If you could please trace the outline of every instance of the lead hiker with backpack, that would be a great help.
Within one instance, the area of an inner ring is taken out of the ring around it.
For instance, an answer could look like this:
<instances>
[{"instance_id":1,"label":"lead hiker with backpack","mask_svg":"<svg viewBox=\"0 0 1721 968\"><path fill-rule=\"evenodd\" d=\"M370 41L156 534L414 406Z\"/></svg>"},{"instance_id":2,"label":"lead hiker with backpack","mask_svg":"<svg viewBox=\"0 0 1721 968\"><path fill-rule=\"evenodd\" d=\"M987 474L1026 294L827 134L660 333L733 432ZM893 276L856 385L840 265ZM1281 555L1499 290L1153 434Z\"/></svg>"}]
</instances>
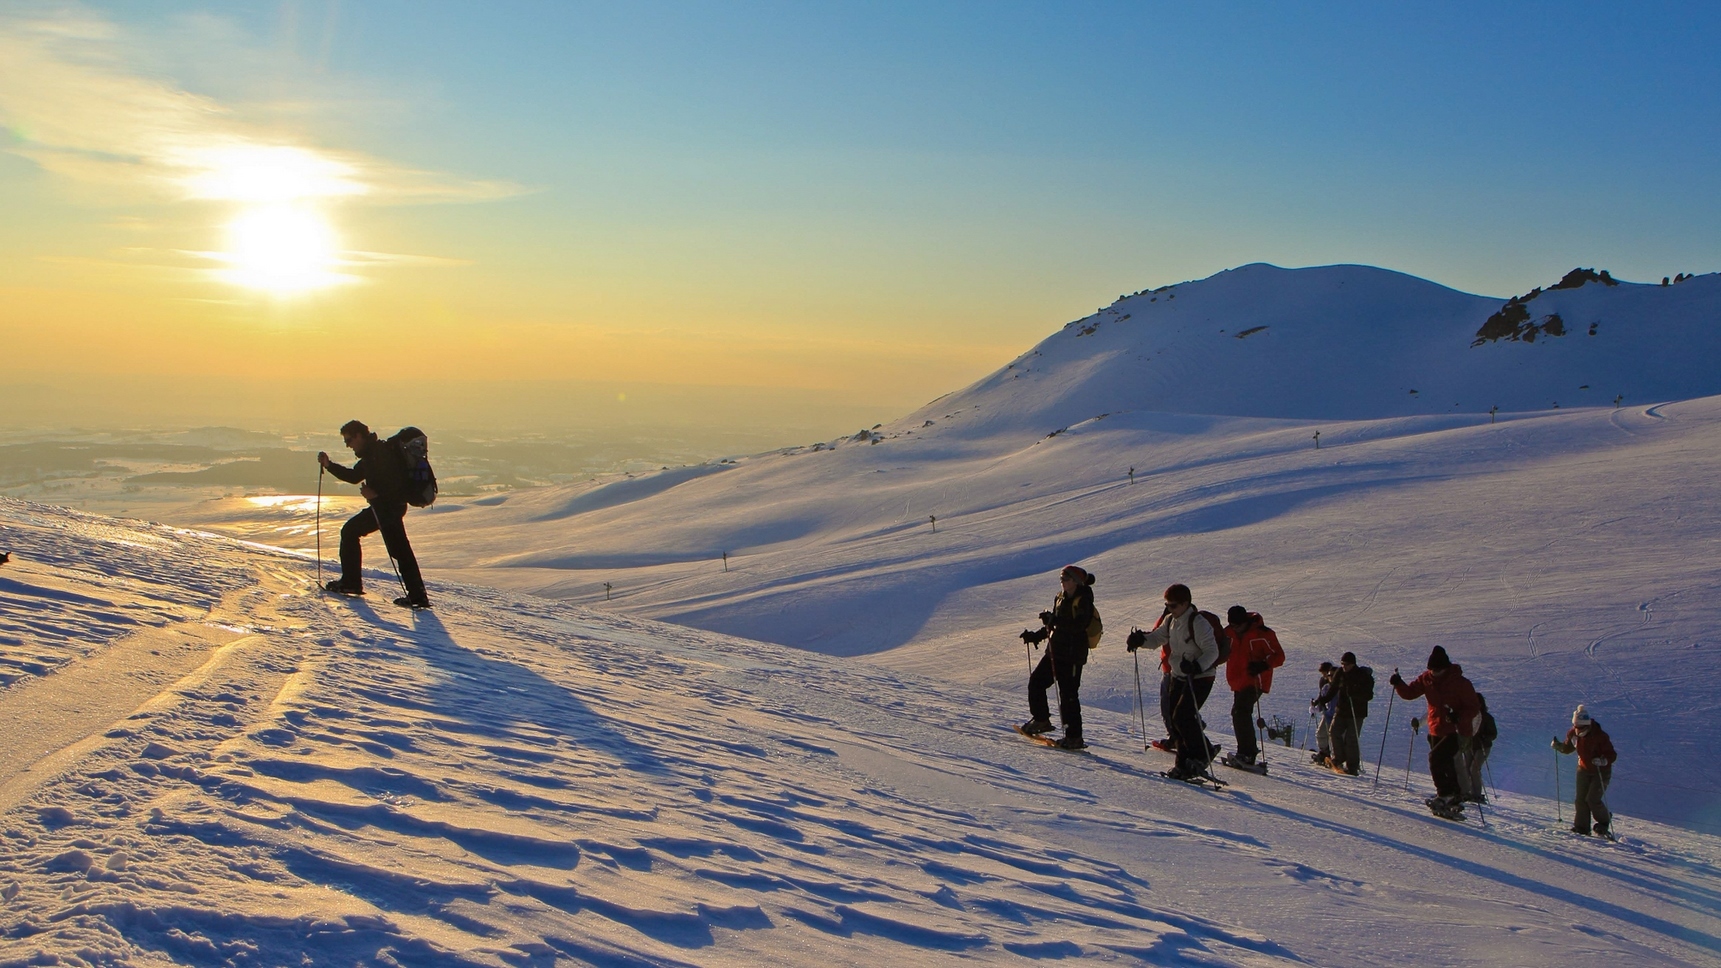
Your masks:
<instances>
[{"instance_id":1,"label":"lead hiker with backpack","mask_svg":"<svg viewBox=\"0 0 1721 968\"><path fill-rule=\"evenodd\" d=\"M424 435L410 427L386 441L381 439L363 423L353 419L341 427L342 439L358 459L350 469L331 460L327 452L320 452L317 459L324 470L346 483L359 484L369 506L349 519L341 530L340 548L341 576L325 585L327 591L347 595L364 595L361 538L380 530L387 551L396 564L407 594L394 602L417 609L430 607L421 572L403 525L408 503L424 506L435 498L434 475L423 481L430 468L423 448Z\"/></svg>"},{"instance_id":2,"label":"lead hiker with backpack","mask_svg":"<svg viewBox=\"0 0 1721 968\"><path fill-rule=\"evenodd\" d=\"M1045 654L1029 676L1028 689L1031 718L1018 729L1027 736L1038 736L1054 729L1049 718L1048 688L1057 683L1060 699L1059 712L1065 735L1054 745L1072 750L1085 748L1079 693L1081 674L1090 650L1098 641L1100 626L1092 592L1095 577L1072 563L1060 572L1060 590L1051 609L1040 613L1041 629L1022 631L1021 637L1026 644L1035 645L1050 639Z\"/></svg>"},{"instance_id":3,"label":"lead hiker with backpack","mask_svg":"<svg viewBox=\"0 0 1721 968\"><path fill-rule=\"evenodd\" d=\"M1161 648L1168 679L1167 699L1169 736L1177 756L1176 766L1165 774L1178 780L1197 781L1209 775L1214 750L1203 731L1199 709L1201 702L1211 690L1220 659L1220 625L1216 617L1195 607L1189 587L1174 583L1164 592L1165 608L1156 626L1150 631L1132 630L1126 645L1131 652L1148 645Z\"/></svg>"},{"instance_id":4,"label":"lead hiker with backpack","mask_svg":"<svg viewBox=\"0 0 1721 968\"><path fill-rule=\"evenodd\" d=\"M1239 605L1234 605L1227 612L1228 623L1222 632L1229 645L1229 655L1225 658L1226 680L1234 695L1231 715L1237 747L1235 753L1224 758L1223 763L1236 768L1265 773L1265 764L1257 761L1259 749L1255 733L1260 698L1270 692L1274 668L1284 665L1285 654L1273 630L1266 625L1259 613L1251 612Z\"/></svg>"}]
</instances>

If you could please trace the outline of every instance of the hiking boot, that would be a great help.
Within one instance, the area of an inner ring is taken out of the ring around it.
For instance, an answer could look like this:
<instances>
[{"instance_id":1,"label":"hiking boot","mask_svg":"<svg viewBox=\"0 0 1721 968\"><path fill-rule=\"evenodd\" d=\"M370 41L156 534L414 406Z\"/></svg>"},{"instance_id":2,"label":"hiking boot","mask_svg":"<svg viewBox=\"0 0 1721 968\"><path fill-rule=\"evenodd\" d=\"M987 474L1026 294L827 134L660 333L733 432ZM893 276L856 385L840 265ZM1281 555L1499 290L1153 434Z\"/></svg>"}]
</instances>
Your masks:
<instances>
[{"instance_id":1,"label":"hiking boot","mask_svg":"<svg viewBox=\"0 0 1721 968\"><path fill-rule=\"evenodd\" d=\"M1080 733L1069 733L1062 738L1056 741L1056 745L1062 749L1073 750L1085 749L1086 745Z\"/></svg>"},{"instance_id":2,"label":"hiking boot","mask_svg":"<svg viewBox=\"0 0 1721 968\"><path fill-rule=\"evenodd\" d=\"M1570 828L1570 832L1585 836L1590 836L1592 832L1588 829L1586 829L1575 826Z\"/></svg>"},{"instance_id":3,"label":"hiking boot","mask_svg":"<svg viewBox=\"0 0 1721 968\"><path fill-rule=\"evenodd\" d=\"M1594 834L1601 837L1611 839L1612 836L1609 829L1609 825L1604 823L1594 825Z\"/></svg>"},{"instance_id":4,"label":"hiking boot","mask_svg":"<svg viewBox=\"0 0 1721 968\"><path fill-rule=\"evenodd\" d=\"M394 599L394 604L398 606L409 607L418 610L429 609L430 605L427 598L416 598L408 596L404 596Z\"/></svg>"},{"instance_id":5,"label":"hiking boot","mask_svg":"<svg viewBox=\"0 0 1721 968\"><path fill-rule=\"evenodd\" d=\"M1312 753L1311 758L1311 762L1318 765L1323 764L1330 756L1329 751L1322 750Z\"/></svg>"},{"instance_id":6,"label":"hiking boot","mask_svg":"<svg viewBox=\"0 0 1721 968\"><path fill-rule=\"evenodd\" d=\"M356 583L347 583L340 579L334 579L326 583L325 590L331 593L353 596L361 596L365 594L362 584Z\"/></svg>"},{"instance_id":7,"label":"hiking boot","mask_svg":"<svg viewBox=\"0 0 1721 968\"><path fill-rule=\"evenodd\" d=\"M1040 735L1051 731L1055 728L1047 718L1034 718L1025 723L1020 727L1020 731L1028 735Z\"/></svg>"},{"instance_id":8,"label":"hiking boot","mask_svg":"<svg viewBox=\"0 0 1721 968\"><path fill-rule=\"evenodd\" d=\"M1252 767L1256 765L1256 756L1252 754L1233 754L1230 758L1233 762L1245 766Z\"/></svg>"},{"instance_id":9,"label":"hiking boot","mask_svg":"<svg viewBox=\"0 0 1721 968\"><path fill-rule=\"evenodd\" d=\"M1168 752L1176 752L1177 748L1176 744L1170 737L1153 740L1150 744L1152 748Z\"/></svg>"}]
</instances>

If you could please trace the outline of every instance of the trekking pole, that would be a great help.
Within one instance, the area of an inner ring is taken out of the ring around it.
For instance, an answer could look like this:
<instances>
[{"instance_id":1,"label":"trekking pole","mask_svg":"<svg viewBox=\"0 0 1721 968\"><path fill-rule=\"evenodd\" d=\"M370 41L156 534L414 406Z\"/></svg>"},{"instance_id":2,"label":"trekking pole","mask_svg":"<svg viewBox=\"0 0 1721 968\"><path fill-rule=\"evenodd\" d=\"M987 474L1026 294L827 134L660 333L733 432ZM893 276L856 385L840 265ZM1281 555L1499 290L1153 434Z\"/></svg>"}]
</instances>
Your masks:
<instances>
[{"instance_id":1,"label":"trekking pole","mask_svg":"<svg viewBox=\"0 0 1721 968\"><path fill-rule=\"evenodd\" d=\"M1142 740L1145 752L1149 747L1146 734L1145 717L1145 710L1139 666L1139 652L1131 652L1135 665L1135 681L1137 693L1137 703L1142 732Z\"/></svg>"},{"instance_id":2,"label":"trekking pole","mask_svg":"<svg viewBox=\"0 0 1721 968\"><path fill-rule=\"evenodd\" d=\"M1267 765L1265 749L1267 748L1265 732L1266 722L1261 712L1261 698L1258 694L1255 706L1256 728L1258 740L1258 748L1260 760L1263 770Z\"/></svg>"},{"instance_id":3,"label":"trekking pole","mask_svg":"<svg viewBox=\"0 0 1721 968\"><path fill-rule=\"evenodd\" d=\"M1389 693L1389 702L1384 725L1380 749L1377 755L1377 766L1373 790L1378 790L1381 768L1384 758L1384 749L1389 731L1394 698L1396 694L1395 690Z\"/></svg>"},{"instance_id":4,"label":"trekking pole","mask_svg":"<svg viewBox=\"0 0 1721 968\"><path fill-rule=\"evenodd\" d=\"M1420 724L1419 719L1412 717L1409 744L1407 748L1407 764L1405 773L1404 790L1409 793L1410 787L1410 767L1414 752L1414 743Z\"/></svg>"},{"instance_id":5,"label":"trekking pole","mask_svg":"<svg viewBox=\"0 0 1721 968\"><path fill-rule=\"evenodd\" d=\"M387 541L385 537L385 552L388 556L392 567L404 595L411 595L406 587L402 576L391 550L387 546ZM380 516L372 504L373 519L377 525L380 536L382 529Z\"/></svg>"},{"instance_id":6,"label":"trekking pole","mask_svg":"<svg viewBox=\"0 0 1721 968\"><path fill-rule=\"evenodd\" d=\"M316 586L318 591L322 591L323 583L321 578L322 568L321 544L320 514L323 480L325 469L319 465L319 475L317 489L315 517L315 533L317 562L316 569Z\"/></svg>"},{"instance_id":7,"label":"trekking pole","mask_svg":"<svg viewBox=\"0 0 1721 968\"><path fill-rule=\"evenodd\" d=\"M1563 823L1563 812L1561 796L1559 752L1556 748L1552 750L1555 764L1554 776L1556 787L1556 817L1557 823Z\"/></svg>"}]
</instances>

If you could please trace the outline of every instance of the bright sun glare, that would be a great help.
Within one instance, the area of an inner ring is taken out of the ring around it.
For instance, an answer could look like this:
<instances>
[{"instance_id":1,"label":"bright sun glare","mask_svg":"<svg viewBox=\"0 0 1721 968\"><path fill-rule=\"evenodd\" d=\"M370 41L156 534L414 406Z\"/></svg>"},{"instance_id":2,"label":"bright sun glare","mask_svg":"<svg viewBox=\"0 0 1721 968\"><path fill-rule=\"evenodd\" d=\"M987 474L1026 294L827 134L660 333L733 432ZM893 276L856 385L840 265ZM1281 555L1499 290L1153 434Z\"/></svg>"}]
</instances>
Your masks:
<instances>
[{"instance_id":1,"label":"bright sun glare","mask_svg":"<svg viewBox=\"0 0 1721 968\"><path fill-rule=\"evenodd\" d=\"M348 167L300 148L249 145L228 147L208 152L195 167L201 172L188 183L194 197L233 201L243 206L227 227L227 248L217 256L228 265L219 274L230 283L283 295L304 292L353 280L342 272L337 234L317 200L364 194L365 188L354 180Z\"/></svg>"},{"instance_id":2,"label":"bright sun glare","mask_svg":"<svg viewBox=\"0 0 1721 968\"><path fill-rule=\"evenodd\" d=\"M267 204L247 207L229 224L226 279L242 286L283 294L302 292L347 281L339 271L338 247L334 229L320 212L293 204Z\"/></svg>"}]
</instances>

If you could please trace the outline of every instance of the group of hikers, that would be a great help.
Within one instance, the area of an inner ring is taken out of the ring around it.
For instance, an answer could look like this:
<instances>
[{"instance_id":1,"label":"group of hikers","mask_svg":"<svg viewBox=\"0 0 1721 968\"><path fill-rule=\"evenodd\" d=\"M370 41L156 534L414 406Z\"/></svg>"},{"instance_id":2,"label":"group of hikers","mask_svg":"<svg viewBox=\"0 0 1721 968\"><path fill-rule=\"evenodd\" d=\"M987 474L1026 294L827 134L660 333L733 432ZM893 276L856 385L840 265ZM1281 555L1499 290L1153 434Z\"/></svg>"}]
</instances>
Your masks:
<instances>
[{"instance_id":1,"label":"group of hikers","mask_svg":"<svg viewBox=\"0 0 1721 968\"><path fill-rule=\"evenodd\" d=\"M1128 652L1157 647L1161 658L1160 712L1167 736L1150 744L1177 757L1168 777L1193 782L1208 779L1221 747L1207 739L1200 712L1213 689L1221 664L1233 695L1231 715L1237 749L1218 761L1239 769L1265 773L1255 729L1266 727L1258 706L1287 658L1275 634L1258 613L1234 604L1221 625L1218 616L1195 607L1189 586L1179 583L1165 588L1163 612L1150 630L1132 629L1126 640ZM424 581L403 525L409 504L423 505L429 499L415 499L412 459L392 438L384 440L356 419L339 429L357 459L350 469L318 453L321 468L346 483L359 484L368 504L341 527L339 576L325 590L346 595L364 595L361 538L379 530L406 592L395 604L421 609L430 607ZM1485 701L1441 646L1434 646L1423 672L1406 682L1395 669L1389 681L1400 699L1425 698L1429 769L1437 794L1426 802L1434 813L1461 820L1465 803L1485 803L1482 771L1498 732ZM1042 627L1020 633L1027 646L1048 645L1027 681L1030 718L1019 730L1036 738L1053 731L1047 692L1056 684L1063 736L1052 744L1067 749L1085 749L1079 693L1082 671L1103 630L1093 598L1094 575L1074 563L1060 570L1060 590L1051 608L1038 614ZM1319 692L1310 705L1319 722L1314 762L1351 777L1361 774L1360 734L1376 689L1373 672L1347 650L1336 663L1321 662ZM1611 815L1602 800L1617 756L1607 735L1580 704L1566 737L1552 741L1557 752L1578 754L1574 832L1609 836Z\"/></svg>"},{"instance_id":2,"label":"group of hikers","mask_svg":"<svg viewBox=\"0 0 1721 968\"><path fill-rule=\"evenodd\" d=\"M1132 629L1125 643L1129 652L1157 647L1161 667L1160 713L1167 735L1149 745L1176 755L1175 765L1164 775L1189 782L1212 781L1213 762L1264 774L1256 729L1267 727L1258 705L1272 687L1273 671L1287 660L1276 635L1259 614L1238 604L1228 608L1223 626L1215 614L1196 608L1189 586L1179 583L1165 589L1163 612L1150 630ZM1395 670L1388 680L1399 699L1425 699L1429 771L1437 793L1425 802L1436 815L1462 820L1465 803L1486 803L1482 771L1499 731L1485 700L1441 646L1433 647L1423 672L1407 681ZM1018 730L1036 738L1053 731L1047 691L1056 684L1063 735L1052 744L1072 751L1085 748L1079 692L1082 670L1103 629L1093 598L1094 575L1073 563L1060 571L1060 590L1051 609L1039 613L1041 627L1020 633L1027 646L1048 645L1027 681L1030 718ZM1335 663L1321 662L1318 695L1310 701L1311 715L1319 717L1313 761L1345 776L1361 773L1360 735L1376 690L1373 671L1348 650ZM1573 833L1610 836L1611 815L1602 800L1617 756L1607 735L1580 704L1566 737L1552 742L1558 752L1579 755ZM1233 696L1231 714L1237 750L1219 759L1220 747L1206 737L1200 711L1212 691L1221 665Z\"/></svg>"}]
</instances>

